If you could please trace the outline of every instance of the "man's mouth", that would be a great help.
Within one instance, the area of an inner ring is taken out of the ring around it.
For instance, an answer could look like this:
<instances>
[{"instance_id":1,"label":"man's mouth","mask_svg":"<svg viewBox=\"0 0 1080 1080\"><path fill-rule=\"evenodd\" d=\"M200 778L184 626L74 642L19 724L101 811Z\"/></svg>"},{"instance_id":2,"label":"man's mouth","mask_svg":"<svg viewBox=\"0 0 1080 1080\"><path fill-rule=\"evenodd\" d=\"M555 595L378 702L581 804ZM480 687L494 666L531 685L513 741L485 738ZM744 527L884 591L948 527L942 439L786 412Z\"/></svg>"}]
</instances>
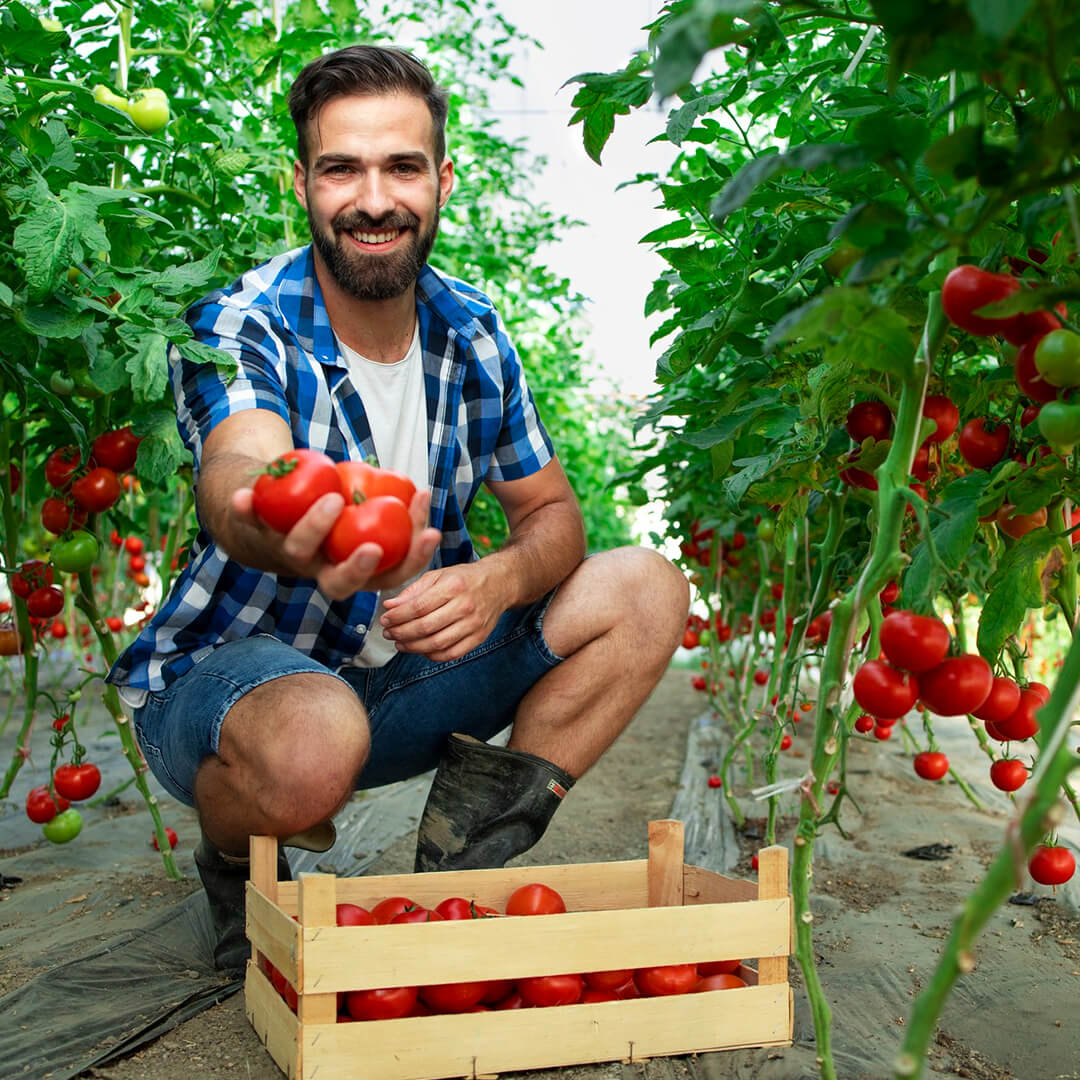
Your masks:
<instances>
[{"instance_id":1,"label":"man's mouth","mask_svg":"<svg viewBox=\"0 0 1080 1080\"><path fill-rule=\"evenodd\" d=\"M380 246L392 244L402 233L403 229L388 229L390 230L372 231L346 230L351 237L356 241L367 246Z\"/></svg>"}]
</instances>

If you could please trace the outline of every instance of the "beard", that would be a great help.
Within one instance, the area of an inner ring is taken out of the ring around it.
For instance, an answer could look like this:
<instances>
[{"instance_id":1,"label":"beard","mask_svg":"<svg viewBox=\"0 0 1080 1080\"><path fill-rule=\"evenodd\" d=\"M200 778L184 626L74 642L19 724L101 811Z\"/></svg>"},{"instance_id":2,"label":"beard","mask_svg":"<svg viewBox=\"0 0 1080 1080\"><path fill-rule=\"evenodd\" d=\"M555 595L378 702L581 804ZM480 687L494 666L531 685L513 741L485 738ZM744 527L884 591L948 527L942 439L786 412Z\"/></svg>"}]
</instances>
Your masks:
<instances>
[{"instance_id":1,"label":"beard","mask_svg":"<svg viewBox=\"0 0 1080 1080\"><path fill-rule=\"evenodd\" d=\"M318 228L309 209L308 218L313 243L334 279L344 291L360 300L386 300L399 296L413 286L427 261L437 236L439 221L439 208L436 204L431 225L425 232L418 231L420 220L411 213L392 214L377 222L363 214L341 213L330 222L332 236ZM392 253L377 255L349 249L344 245L343 234L349 232L384 232L393 229L408 229L410 234L405 243Z\"/></svg>"}]
</instances>

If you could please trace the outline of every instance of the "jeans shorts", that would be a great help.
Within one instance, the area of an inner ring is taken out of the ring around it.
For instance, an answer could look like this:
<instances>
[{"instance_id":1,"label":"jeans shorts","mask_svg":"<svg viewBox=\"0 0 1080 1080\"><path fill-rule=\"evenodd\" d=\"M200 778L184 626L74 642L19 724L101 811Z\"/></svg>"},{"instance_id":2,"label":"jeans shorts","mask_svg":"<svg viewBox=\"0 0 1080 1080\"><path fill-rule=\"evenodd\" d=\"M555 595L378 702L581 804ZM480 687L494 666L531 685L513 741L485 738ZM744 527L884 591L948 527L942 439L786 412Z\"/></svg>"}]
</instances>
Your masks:
<instances>
[{"instance_id":1,"label":"jeans shorts","mask_svg":"<svg viewBox=\"0 0 1080 1080\"><path fill-rule=\"evenodd\" d=\"M195 775L202 760L217 753L222 723L230 706L255 687L284 675L306 672L324 673L341 679L353 688L367 710L371 733L371 755L357 783L358 790L376 787L422 774L438 765L448 734L459 731L486 741L512 723L519 703L536 681L562 661L546 644L541 626L554 590L535 603L505 612L483 644L456 660L435 662L419 654L398 653L383 667L367 669L344 664L336 672L268 634L222 644L162 692L150 692L145 703L133 713L133 728L151 771L171 796L192 807Z\"/></svg>"}]
</instances>

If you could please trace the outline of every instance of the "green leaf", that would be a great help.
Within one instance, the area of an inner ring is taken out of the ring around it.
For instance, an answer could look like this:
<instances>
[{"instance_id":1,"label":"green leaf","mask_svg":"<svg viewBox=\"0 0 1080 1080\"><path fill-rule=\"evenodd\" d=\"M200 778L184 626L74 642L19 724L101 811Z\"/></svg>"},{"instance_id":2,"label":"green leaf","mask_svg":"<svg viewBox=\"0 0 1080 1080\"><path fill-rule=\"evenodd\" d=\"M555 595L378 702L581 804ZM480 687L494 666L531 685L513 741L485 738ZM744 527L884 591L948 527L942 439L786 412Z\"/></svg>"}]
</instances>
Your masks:
<instances>
[{"instance_id":1,"label":"green leaf","mask_svg":"<svg viewBox=\"0 0 1080 1080\"><path fill-rule=\"evenodd\" d=\"M990 37L1000 41L1006 40L1020 24L1032 6L1032 0L966 0L968 10L978 30Z\"/></svg>"},{"instance_id":2,"label":"green leaf","mask_svg":"<svg viewBox=\"0 0 1080 1080\"><path fill-rule=\"evenodd\" d=\"M727 478L722 485L729 504L734 509L738 509L750 486L768 475L780 462L783 458L785 451L777 450L772 453L736 460L734 464L742 467L739 472Z\"/></svg>"},{"instance_id":3,"label":"green leaf","mask_svg":"<svg viewBox=\"0 0 1080 1080\"><path fill-rule=\"evenodd\" d=\"M201 290L216 277L222 252L222 248L214 248L205 256L197 261L175 264L167 269L153 281L153 288L168 295L178 295Z\"/></svg>"},{"instance_id":4,"label":"green leaf","mask_svg":"<svg viewBox=\"0 0 1080 1080\"><path fill-rule=\"evenodd\" d=\"M715 444L710 450L710 458L712 469L713 482L719 481L725 476L730 468L734 455L734 442L729 442Z\"/></svg>"},{"instance_id":5,"label":"green leaf","mask_svg":"<svg viewBox=\"0 0 1080 1080\"><path fill-rule=\"evenodd\" d=\"M745 25L736 25L736 17L746 18L758 7L757 0L695 0L688 8L665 23L657 39L657 54L653 67L657 93L662 99L668 97L690 82L703 57L714 48L744 40L751 32Z\"/></svg>"},{"instance_id":6,"label":"green leaf","mask_svg":"<svg viewBox=\"0 0 1080 1080\"><path fill-rule=\"evenodd\" d=\"M167 338L159 332L135 327L121 328L121 334L132 348L132 354L127 357L124 365L131 378L132 390L136 400L150 402L160 400L168 383L168 367L166 355Z\"/></svg>"},{"instance_id":7,"label":"green leaf","mask_svg":"<svg viewBox=\"0 0 1080 1080\"><path fill-rule=\"evenodd\" d=\"M59 198L53 197L36 206L26 218L16 226L14 233L14 247L23 257L23 265L29 299L41 299L52 291L56 280L71 264L73 247L80 230L79 219Z\"/></svg>"},{"instance_id":8,"label":"green leaf","mask_svg":"<svg viewBox=\"0 0 1080 1080\"><path fill-rule=\"evenodd\" d=\"M224 350L208 345L202 341L190 340L175 343L176 350L186 359L197 364L212 363L221 371L235 373L238 366L236 358Z\"/></svg>"},{"instance_id":9,"label":"green leaf","mask_svg":"<svg viewBox=\"0 0 1080 1080\"><path fill-rule=\"evenodd\" d=\"M176 425L175 413L171 410L157 409L139 417L132 425L134 433L143 437L139 447L138 476L161 486L183 466L191 463L191 456L180 438Z\"/></svg>"},{"instance_id":10,"label":"green leaf","mask_svg":"<svg viewBox=\"0 0 1080 1080\"><path fill-rule=\"evenodd\" d=\"M78 338L93 321L93 314L87 311L75 312L56 303L46 307L27 307L21 313L21 318L25 328L30 332L48 338Z\"/></svg>"}]
</instances>

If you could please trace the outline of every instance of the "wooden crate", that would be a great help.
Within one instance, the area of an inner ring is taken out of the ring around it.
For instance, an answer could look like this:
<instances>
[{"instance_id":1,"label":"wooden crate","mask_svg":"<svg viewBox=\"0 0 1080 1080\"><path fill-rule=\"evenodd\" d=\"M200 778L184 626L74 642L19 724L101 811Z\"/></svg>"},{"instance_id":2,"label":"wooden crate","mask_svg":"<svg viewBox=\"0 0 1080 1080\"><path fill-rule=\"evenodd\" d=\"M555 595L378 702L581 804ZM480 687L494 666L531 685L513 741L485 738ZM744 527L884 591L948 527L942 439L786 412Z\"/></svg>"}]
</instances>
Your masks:
<instances>
[{"instance_id":1,"label":"wooden crate","mask_svg":"<svg viewBox=\"0 0 1080 1080\"><path fill-rule=\"evenodd\" d=\"M274 1059L288 1077L306 1080L433 1080L615 1060L626 1061L731 1048L791 1045L794 1009L787 971L792 926L786 848L774 845L759 852L759 882L734 879L683 863L683 823L660 820L649 825L649 857L645 860L351 878L301 873L299 882L277 882L275 838L252 837L246 932L254 947L245 982L246 1014ZM591 1004L337 1024L337 991L618 969L734 959L757 958L757 968L741 965L746 988ZM380 926L336 927L335 905L346 901L369 907L389 896L404 895L427 907L456 894L502 910L513 889L538 880L561 892L569 911L558 915ZM298 990L298 1010L294 1015L258 965L262 953Z\"/></svg>"}]
</instances>

